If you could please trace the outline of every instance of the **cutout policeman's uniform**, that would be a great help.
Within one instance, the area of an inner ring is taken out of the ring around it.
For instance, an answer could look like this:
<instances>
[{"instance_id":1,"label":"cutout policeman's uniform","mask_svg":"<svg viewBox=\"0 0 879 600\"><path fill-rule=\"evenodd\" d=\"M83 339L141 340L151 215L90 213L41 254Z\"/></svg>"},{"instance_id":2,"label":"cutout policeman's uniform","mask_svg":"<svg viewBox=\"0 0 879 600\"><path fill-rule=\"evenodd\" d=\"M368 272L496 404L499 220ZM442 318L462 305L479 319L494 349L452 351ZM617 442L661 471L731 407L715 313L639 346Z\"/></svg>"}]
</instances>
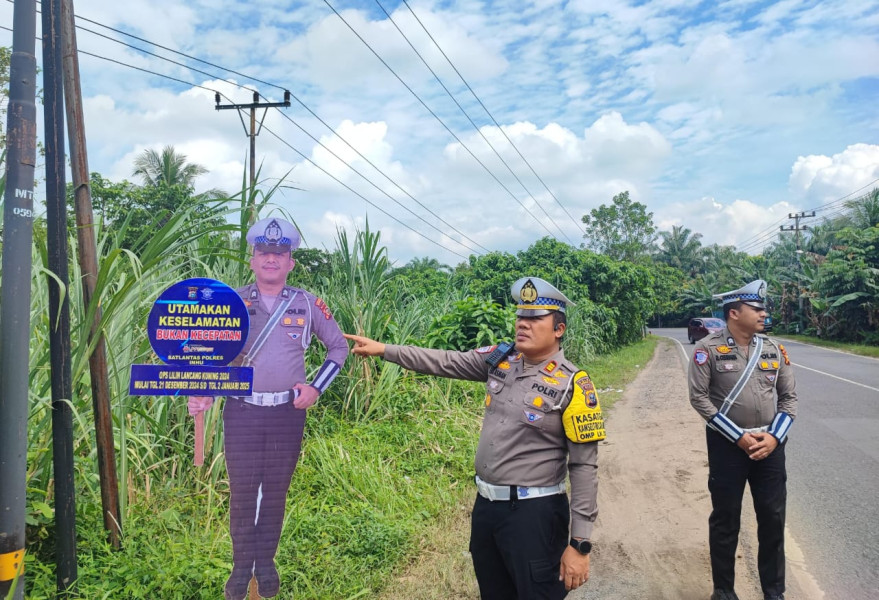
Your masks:
<instances>
[{"instance_id":1,"label":"cutout policeman's uniform","mask_svg":"<svg viewBox=\"0 0 879 600\"><path fill-rule=\"evenodd\" d=\"M299 456L307 410L294 408L292 386L306 382L304 355L313 335L327 348L326 360L310 384L322 393L338 373L348 354L348 345L324 301L303 289L286 286L276 298L261 295L255 283L236 290L248 306L250 329L246 344L235 364L248 364L254 368L253 396L227 398L223 414L225 437L224 451L230 482L230 529L233 545L233 570L225 589L227 599L245 598L250 577L255 576L261 597L272 597L278 593L280 583L274 560L282 528L287 491ZM247 240L256 250L287 254L299 246L300 236L295 227L284 219L268 218L256 222L247 233Z\"/></svg>"},{"instance_id":2,"label":"cutout policeman's uniform","mask_svg":"<svg viewBox=\"0 0 879 600\"><path fill-rule=\"evenodd\" d=\"M563 598L567 595L563 582L559 580L560 558L572 537L590 540L597 511L597 442L606 436L596 388L588 374L567 360L562 350L540 364L530 364L510 345L491 346L464 352L386 345L384 358L416 372L446 377L486 382L484 421L476 455L477 495L472 515L470 550L483 600L526 600ZM517 280L512 287L512 294L517 303L517 315L523 317L548 315L555 311L564 312L571 303L561 292L542 279L533 277ZM569 505L565 482L568 473L571 481L571 500ZM588 542L580 550L588 553Z\"/></svg>"},{"instance_id":3,"label":"cutout policeman's uniform","mask_svg":"<svg viewBox=\"0 0 879 600\"><path fill-rule=\"evenodd\" d=\"M714 588L734 599L734 569L745 482L750 485L758 526L758 569L765 598L781 598L785 588L784 535L786 493L785 441L796 414L797 402L795 379L785 347L763 334L756 334L747 348L737 347L729 328L697 341L689 371L689 394L691 404L707 422L707 441L709 464L709 487L713 508L709 521L709 540ZM737 290L715 295L725 306L734 302L741 302L757 309L764 309L766 281L756 280ZM753 460L736 443L747 432L768 432L779 441L777 448L763 460Z\"/></svg>"}]
</instances>

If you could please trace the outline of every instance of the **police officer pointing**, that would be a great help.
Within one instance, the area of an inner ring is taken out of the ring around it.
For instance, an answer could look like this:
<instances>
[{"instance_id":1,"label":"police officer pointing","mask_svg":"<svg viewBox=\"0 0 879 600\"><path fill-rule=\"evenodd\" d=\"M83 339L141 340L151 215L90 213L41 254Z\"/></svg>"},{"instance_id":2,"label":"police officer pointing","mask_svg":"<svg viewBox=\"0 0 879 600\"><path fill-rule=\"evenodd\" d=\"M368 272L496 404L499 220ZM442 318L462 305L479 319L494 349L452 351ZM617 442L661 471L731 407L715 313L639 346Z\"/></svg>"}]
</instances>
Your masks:
<instances>
[{"instance_id":1,"label":"police officer pointing","mask_svg":"<svg viewBox=\"0 0 879 600\"><path fill-rule=\"evenodd\" d=\"M462 352L388 345L361 336L345 335L354 342L353 353L363 356L382 356L386 360L421 373L486 383L484 420L476 455L476 484L478 492L472 513L470 549L481 596L484 600L514 600L559 599L588 580L592 531L597 512L597 442L606 437L596 389L588 374L566 360L560 344L566 328L566 306L573 304L559 290L538 277L525 277L512 284L512 294L517 303L514 347L504 344ZM571 478L571 501L566 494L566 474Z\"/></svg>"},{"instance_id":2,"label":"police officer pointing","mask_svg":"<svg viewBox=\"0 0 879 600\"><path fill-rule=\"evenodd\" d=\"M224 590L226 600L244 600L251 578L255 577L260 597L273 597L279 593L280 580L274 559L282 529L287 491L299 456L306 418L306 409L313 405L339 372L348 354L348 346L324 301L305 290L285 285L287 276L296 264L290 252L299 246L300 236L295 227L286 220L270 217L257 222L248 231L247 240L253 248L250 264L256 282L236 290L249 310L250 330L244 350L234 363L254 367L253 392L249 397L227 397L223 411L224 433L224 452L230 483L230 530L233 548L233 568ZM327 349L326 360L310 382L306 382L305 354L314 335ZM190 397L190 415L209 409L211 397Z\"/></svg>"},{"instance_id":3,"label":"police officer pointing","mask_svg":"<svg viewBox=\"0 0 879 600\"><path fill-rule=\"evenodd\" d=\"M796 415L797 400L793 370L784 346L760 333L764 330L766 281L756 280L739 289L713 296L722 300L726 328L697 342L689 370L689 393L691 404L707 422L707 444L709 464L709 487L713 509L709 519L709 541L714 590L711 600L737 600L734 588L734 570L745 482L750 485L758 526L758 570L765 600L783 600L785 588L784 532L786 500L785 444L788 432Z\"/></svg>"}]
</instances>

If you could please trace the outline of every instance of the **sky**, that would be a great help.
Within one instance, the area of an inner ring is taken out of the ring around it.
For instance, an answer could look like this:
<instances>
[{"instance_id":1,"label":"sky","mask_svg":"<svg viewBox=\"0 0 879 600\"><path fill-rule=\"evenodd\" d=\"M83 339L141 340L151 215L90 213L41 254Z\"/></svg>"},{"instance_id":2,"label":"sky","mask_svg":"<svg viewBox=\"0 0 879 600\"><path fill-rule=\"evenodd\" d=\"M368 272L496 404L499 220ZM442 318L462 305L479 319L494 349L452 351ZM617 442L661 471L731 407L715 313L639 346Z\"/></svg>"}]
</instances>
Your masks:
<instances>
[{"instance_id":1,"label":"sky","mask_svg":"<svg viewBox=\"0 0 879 600\"><path fill-rule=\"evenodd\" d=\"M624 191L647 207L660 231L682 226L702 235L703 244L731 244L756 254L792 213L820 209L810 223L819 223L825 206L851 194L860 195L879 184L879 0L654 0L501 0L497 1L281 0L125 0L74 0L79 50L130 65L125 66L84 54L80 57L90 169L112 180L132 179L133 160L146 149L170 145L210 171L198 180L197 188L240 191L250 144L236 110L215 110L214 91L223 94L222 104L249 103L255 90L268 102L281 102L284 88L293 94L290 108L268 110L256 146L262 188L280 185L271 200L294 217L308 247L334 249L338 228L378 230L391 258L400 266L414 257L433 257L450 266L491 250L517 252L548 235L577 247L590 236L580 217ZM0 0L0 25L12 26L12 2ZM0 28L0 44L11 46L13 34ZM213 64L200 63L150 44L157 44ZM164 58L147 55L116 41L145 49Z\"/></svg>"}]
</instances>

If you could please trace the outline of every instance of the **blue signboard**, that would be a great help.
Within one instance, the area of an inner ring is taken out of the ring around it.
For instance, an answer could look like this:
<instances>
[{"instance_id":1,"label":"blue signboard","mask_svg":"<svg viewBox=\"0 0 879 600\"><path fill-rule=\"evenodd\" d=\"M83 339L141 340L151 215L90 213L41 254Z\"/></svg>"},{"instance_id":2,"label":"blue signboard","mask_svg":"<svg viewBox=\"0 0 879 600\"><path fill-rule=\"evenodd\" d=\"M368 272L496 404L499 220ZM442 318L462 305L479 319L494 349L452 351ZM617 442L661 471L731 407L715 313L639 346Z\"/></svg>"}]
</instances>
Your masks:
<instances>
[{"instance_id":1,"label":"blue signboard","mask_svg":"<svg viewBox=\"0 0 879 600\"><path fill-rule=\"evenodd\" d=\"M160 365L132 365L129 395L159 395L230 396L251 396L253 373L252 367L219 367Z\"/></svg>"},{"instance_id":2,"label":"blue signboard","mask_svg":"<svg viewBox=\"0 0 879 600\"><path fill-rule=\"evenodd\" d=\"M147 326L150 343L157 356L166 364L132 365L129 391L131 395L251 396L253 367L227 367L243 350L249 330L249 317L246 305L234 289L219 281L206 278L193 278L176 283L164 291L155 302L148 318Z\"/></svg>"},{"instance_id":3,"label":"blue signboard","mask_svg":"<svg viewBox=\"0 0 879 600\"><path fill-rule=\"evenodd\" d=\"M225 366L236 358L244 346L249 328L249 318L246 306L235 290L220 281L204 278L193 278L176 283L163 292L156 301L149 315L147 326L151 345L157 356L166 364L216 366Z\"/></svg>"}]
</instances>

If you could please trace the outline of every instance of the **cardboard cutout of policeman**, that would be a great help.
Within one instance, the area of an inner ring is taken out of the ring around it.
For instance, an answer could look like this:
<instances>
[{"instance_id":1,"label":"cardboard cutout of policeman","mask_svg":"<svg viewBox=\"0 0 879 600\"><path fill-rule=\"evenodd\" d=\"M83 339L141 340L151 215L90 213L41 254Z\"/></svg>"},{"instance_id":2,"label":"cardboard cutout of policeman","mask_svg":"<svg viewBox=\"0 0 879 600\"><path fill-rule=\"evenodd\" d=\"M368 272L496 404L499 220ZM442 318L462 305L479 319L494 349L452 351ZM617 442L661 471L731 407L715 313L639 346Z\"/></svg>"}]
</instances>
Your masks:
<instances>
[{"instance_id":1,"label":"cardboard cutout of policeman","mask_svg":"<svg viewBox=\"0 0 879 600\"><path fill-rule=\"evenodd\" d=\"M246 343L235 363L253 367L253 393L249 396L227 396L223 410L224 451L230 482L230 530L233 546L233 568L224 590L226 600L244 600L254 578L260 597L269 598L279 594L280 579L275 560L282 527L287 493L300 452L307 409L314 404L339 372L348 354L348 346L329 309L322 299L303 289L287 285L286 278L296 264L290 253L299 246L300 236L294 225L280 218L271 217L255 222L246 235L252 250L250 265L256 281L236 290L247 307L251 328ZM312 380L306 382L305 353L315 335L327 349L326 359ZM196 415L212 407L213 399L207 396L190 396L189 414Z\"/></svg>"}]
</instances>

